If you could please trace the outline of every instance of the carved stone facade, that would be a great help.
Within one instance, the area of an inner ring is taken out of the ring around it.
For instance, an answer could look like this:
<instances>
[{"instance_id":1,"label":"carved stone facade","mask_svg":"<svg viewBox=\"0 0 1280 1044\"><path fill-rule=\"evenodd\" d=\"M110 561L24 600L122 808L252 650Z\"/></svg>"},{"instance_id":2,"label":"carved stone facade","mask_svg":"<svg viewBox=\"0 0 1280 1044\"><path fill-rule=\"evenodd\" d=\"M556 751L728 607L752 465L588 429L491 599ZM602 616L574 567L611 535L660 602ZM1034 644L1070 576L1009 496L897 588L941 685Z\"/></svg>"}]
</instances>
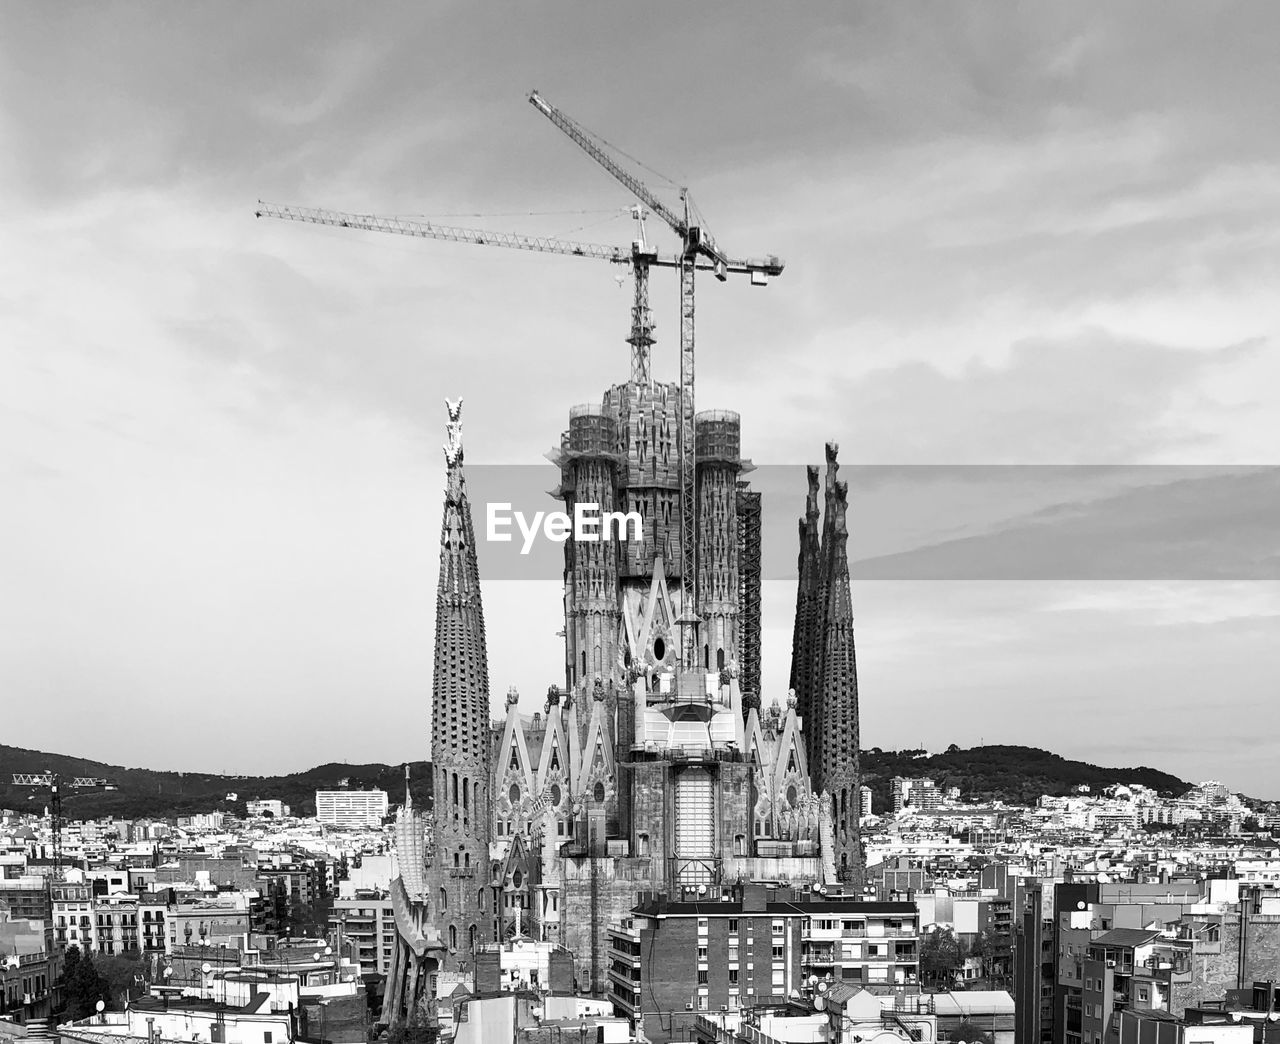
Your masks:
<instances>
[{"instance_id":1,"label":"carved stone facade","mask_svg":"<svg viewBox=\"0 0 1280 1044\"><path fill-rule=\"evenodd\" d=\"M516 690L508 691L504 719L489 726L487 655L474 538L463 478L458 408L451 405L445 516L442 530L433 705L434 845L424 851L418 814L406 804L396 833L403 874L393 890L400 936L383 1022L406 1018L429 995L434 969L459 970L478 944L520 933L560 944L573 953L580 989L606 991L608 926L627 916L643 891L698 899L738 882L767 880L816 887L837 887L837 861L850 861L848 822L811 778L817 753L830 780L854 790L840 750L807 735L828 703L812 699L815 689L833 694L829 706L840 707L846 690L836 683L847 628L848 585L820 580L843 564L843 493L828 502L833 536L817 542L815 492L811 492L816 562L810 566L811 601L798 634L809 636L818 618L840 625L815 633L799 693L764 701L741 687L740 663L752 663L758 684L759 498L746 487L736 413L698 414L701 608L694 666L681 666L678 494L675 443L679 406L676 386L629 382L610 389L600 406L576 407L553 460L562 470L558 492L570 514L579 502L643 515L642 540L565 542L565 683L550 688L540 710L522 713ZM835 711L821 720L834 730L847 720Z\"/></svg>"}]
</instances>

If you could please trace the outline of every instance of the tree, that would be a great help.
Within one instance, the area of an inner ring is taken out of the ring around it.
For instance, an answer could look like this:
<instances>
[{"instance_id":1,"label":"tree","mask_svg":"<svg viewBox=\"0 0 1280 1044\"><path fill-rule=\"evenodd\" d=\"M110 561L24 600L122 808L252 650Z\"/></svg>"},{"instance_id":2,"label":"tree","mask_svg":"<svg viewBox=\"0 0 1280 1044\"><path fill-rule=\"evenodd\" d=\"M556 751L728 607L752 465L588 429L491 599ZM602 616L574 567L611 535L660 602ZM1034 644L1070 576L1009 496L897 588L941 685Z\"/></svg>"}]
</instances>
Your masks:
<instances>
[{"instance_id":1,"label":"tree","mask_svg":"<svg viewBox=\"0 0 1280 1044\"><path fill-rule=\"evenodd\" d=\"M923 937L920 949L920 974L926 984L949 986L954 982L955 974L963 964L963 954L959 943L950 927L936 930Z\"/></svg>"},{"instance_id":2,"label":"tree","mask_svg":"<svg viewBox=\"0 0 1280 1044\"><path fill-rule=\"evenodd\" d=\"M68 949L64 991L66 1004L65 1016L68 1021L86 1018L95 1012L98 1000L109 1003L109 986L99 973L91 954L80 954L77 948ZM75 958L70 957L73 949L77 953Z\"/></svg>"},{"instance_id":3,"label":"tree","mask_svg":"<svg viewBox=\"0 0 1280 1044\"><path fill-rule=\"evenodd\" d=\"M140 951L132 950L117 956L99 956L95 962L100 976L105 984L109 1005L122 1007L128 1003L131 990L136 988L144 973L145 961Z\"/></svg>"},{"instance_id":4,"label":"tree","mask_svg":"<svg viewBox=\"0 0 1280 1044\"><path fill-rule=\"evenodd\" d=\"M968 1020L964 1020L953 1030L949 1033L946 1039L957 1044L994 1044L994 1036Z\"/></svg>"},{"instance_id":5,"label":"tree","mask_svg":"<svg viewBox=\"0 0 1280 1044\"><path fill-rule=\"evenodd\" d=\"M81 952L78 946L73 944L67 948L64 954L64 960L62 974L61 978L64 983L70 980L77 965L81 958Z\"/></svg>"}]
</instances>

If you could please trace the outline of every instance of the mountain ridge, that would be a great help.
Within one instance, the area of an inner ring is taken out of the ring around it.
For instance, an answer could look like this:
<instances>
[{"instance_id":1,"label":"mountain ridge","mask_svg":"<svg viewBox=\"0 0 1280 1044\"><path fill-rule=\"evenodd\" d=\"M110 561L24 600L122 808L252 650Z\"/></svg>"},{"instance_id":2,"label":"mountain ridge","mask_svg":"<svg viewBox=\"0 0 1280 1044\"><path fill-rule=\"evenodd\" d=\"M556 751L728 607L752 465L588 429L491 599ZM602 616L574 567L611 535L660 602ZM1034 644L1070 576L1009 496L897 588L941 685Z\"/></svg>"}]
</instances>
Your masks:
<instances>
[{"instance_id":1,"label":"mountain ridge","mask_svg":"<svg viewBox=\"0 0 1280 1044\"><path fill-rule=\"evenodd\" d=\"M90 759L0 744L0 807L19 811L48 803L41 789L11 784L11 774L53 771L67 779L78 776L106 778L118 789L107 791L64 791L64 816L69 819L115 816L122 818L165 818L216 811L242 815L245 800L278 799L290 806L294 815L314 815L314 790L338 788L344 779L351 788L385 789L396 803L404 788L403 764L329 762L295 773L259 776L169 771L124 767ZM891 809L891 780L896 776L932 778L941 790L958 786L962 800L979 803L1000 800L1008 804L1032 804L1040 795L1063 796L1087 785L1093 792L1114 784L1147 786L1165 796L1181 796L1192 784L1153 767L1106 767L1069 759L1037 747L1001 744L962 749L954 745L941 754L918 750L889 751L873 748L862 752L863 781L872 791L876 813ZM410 788L415 802L429 808L431 797L431 768L427 761L410 762Z\"/></svg>"}]
</instances>

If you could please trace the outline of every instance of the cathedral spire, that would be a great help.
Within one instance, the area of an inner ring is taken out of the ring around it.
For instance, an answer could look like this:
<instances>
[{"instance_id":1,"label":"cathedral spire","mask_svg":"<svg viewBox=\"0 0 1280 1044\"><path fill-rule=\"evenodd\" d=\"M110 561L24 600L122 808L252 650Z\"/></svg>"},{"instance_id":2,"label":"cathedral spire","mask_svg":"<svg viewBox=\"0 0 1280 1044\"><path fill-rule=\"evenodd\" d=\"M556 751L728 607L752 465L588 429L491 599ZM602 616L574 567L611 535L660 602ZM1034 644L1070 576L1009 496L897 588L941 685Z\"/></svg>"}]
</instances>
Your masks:
<instances>
[{"instance_id":1,"label":"cathedral spire","mask_svg":"<svg viewBox=\"0 0 1280 1044\"><path fill-rule=\"evenodd\" d=\"M803 720L807 759L813 773L817 771L818 760L816 746L818 740L817 721L818 707L816 703L812 676L814 651L814 627L819 581L819 528L820 510L818 504L819 484L818 469L810 465L806 470L808 487L805 516L799 520L798 586L794 625L790 687L797 695L797 713Z\"/></svg>"},{"instance_id":2,"label":"cathedral spire","mask_svg":"<svg viewBox=\"0 0 1280 1044\"><path fill-rule=\"evenodd\" d=\"M809 468L806 513L800 524L799 579L793 645L792 682L804 723L809 766L815 790L831 794L836 861L843 879L861 883L862 859L859 832L860 798L860 736L857 678L847 548L847 483L838 480L838 445L829 442L825 447L824 507L819 538L818 511L818 468Z\"/></svg>"},{"instance_id":3,"label":"cathedral spire","mask_svg":"<svg viewBox=\"0 0 1280 1044\"><path fill-rule=\"evenodd\" d=\"M490 694L485 629L475 538L463 470L461 403L447 401L448 421L444 450L447 472L440 543L440 563L436 605L431 752L434 798L434 867L437 887L443 890L436 905L439 929L453 961L470 961L473 947L491 937L491 919L480 911L475 876L487 874L490 823L491 759L489 741Z\"/></svg>"}]
</instances>

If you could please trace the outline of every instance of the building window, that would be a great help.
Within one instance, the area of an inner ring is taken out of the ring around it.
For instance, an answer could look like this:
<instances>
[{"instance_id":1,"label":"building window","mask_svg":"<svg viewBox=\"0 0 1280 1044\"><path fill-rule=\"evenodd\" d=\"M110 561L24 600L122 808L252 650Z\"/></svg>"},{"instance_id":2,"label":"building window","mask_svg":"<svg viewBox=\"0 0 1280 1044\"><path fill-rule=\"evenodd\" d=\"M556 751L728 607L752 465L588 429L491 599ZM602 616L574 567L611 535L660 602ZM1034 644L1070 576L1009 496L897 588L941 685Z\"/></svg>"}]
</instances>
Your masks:
<instances>
[{"instance_id":1,"label":"building window","mask_svg":"<svg viewBox=\"0 0 1280 1044\"><path fill-rule=\"evenodd\" d=\"M728 970L728 981L730 985L738 984L739 979L739 969L733 968Z\"/></svg>"},{"instance_id":2,"label":"building window","mask_svg":"<svg viewBox=\"0 0 1280 1044\"><path fill-rule=\"evenodd\" d=\"M736 934L739 930L738 926L739 922L735 917L728 920L728 932L731 934Z\"/></svg>"},{"instance_id":3,"label":"building window","mask_svg":"<svg viewBox=\"0 0 1280 1044\"><path fill-rule=\"evenodd\" d=\"M705 968L697 972L697 983L700 985L706 985L708 982L708 972Z\"/></svg>"},{"instance_id":4,"label":"building window","mask_svg":"<svg viewBox=\"0 0 1280 1044\"><path fill-rule=\"evenodd\" d=\"M708 946L699 946L697 949L697 958L701 961L706 961L708 957Z\"/></svg>"},{"instance_id":5,"label":"building window","mask_svg":"<svg viewBox=\"0 0 1280 1044\"><path fill-rule=\"evenodd\" d=\"M772 958L776 961L781 961L784 957L784 947L780 945L776 945L772 947Z\"/></svg>"}]
</instances>

